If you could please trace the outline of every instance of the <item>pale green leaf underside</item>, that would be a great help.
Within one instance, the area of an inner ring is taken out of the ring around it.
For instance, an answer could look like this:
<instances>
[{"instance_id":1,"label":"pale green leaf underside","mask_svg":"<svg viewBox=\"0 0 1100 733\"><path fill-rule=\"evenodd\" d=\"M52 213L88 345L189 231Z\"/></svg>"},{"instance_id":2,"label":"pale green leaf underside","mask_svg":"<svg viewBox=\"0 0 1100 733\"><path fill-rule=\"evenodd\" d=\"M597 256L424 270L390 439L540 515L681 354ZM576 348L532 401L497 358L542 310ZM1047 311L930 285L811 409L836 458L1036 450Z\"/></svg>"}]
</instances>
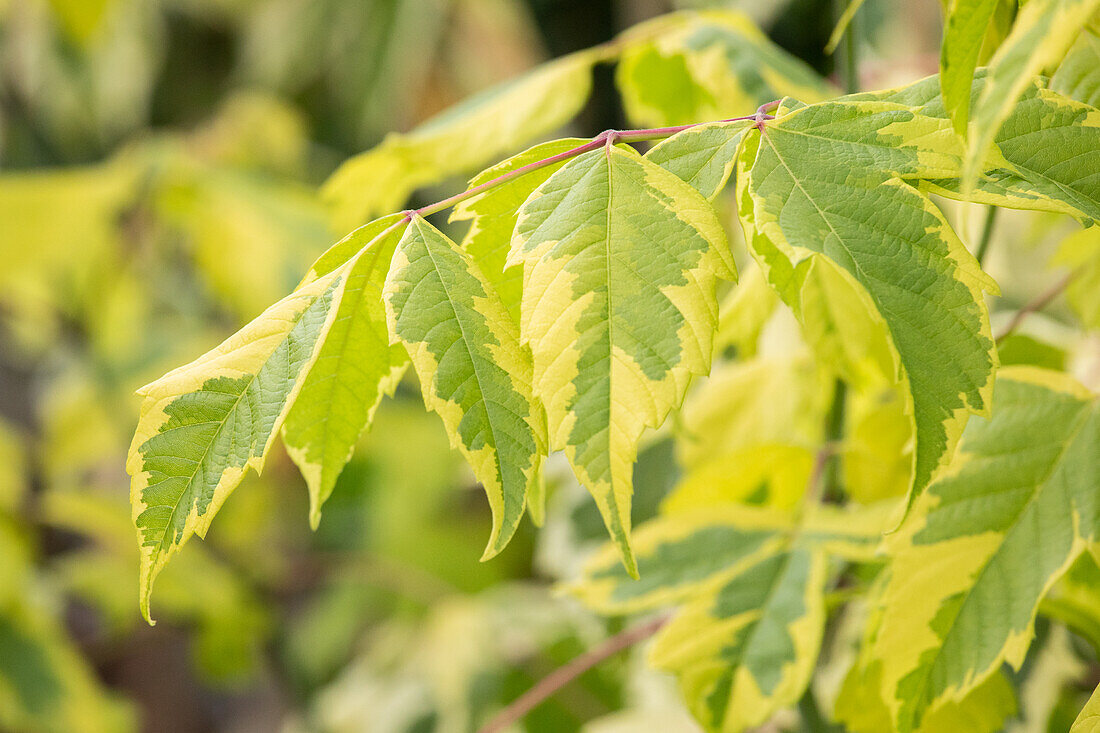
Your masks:
<instances>
[{"instance_id":1,"label":"pale green leaf underside","mask_svg":"<svg viewBox=\"0 0 1100 733\"><path fill-rule=\"evenodd\" d=\"M915 730L926 711L948 700L959 700L1005 661L1018 668L1029 646L1036 609L1044 594L1097 533L1100 510L1095 494L1100 477L1100 411L1095 397L1064 375L1030 368L1003 369L998 379L992 420L972 420L952 471L928 489L901 530L889 540L893 575L882 597L883 617L871 654L882 663L883 695L901 731Z\"/></svg>"},{"instance_id":2,"label":"pale green leaf underside","mask_svg":"<svg viewBox=\"0 0 1100 733\"><path fill-rule=\"evenodd\" d=\"M361 434L366 430L381 399L392 392L408 364L408 357L402 345L391 345L382 298L382 289L394 250L401 233L397 217L386 217L356 230L319 259L306 281L354 256L355 261L347 273L343 296L315 362L305 379L283 426L282 437L288 452L306 478L310 499L310 522L315 528L320 520L321 506L330 495L338 477L349 459Z\"/></svg>"},{"instance_id":3,"label":"pale green leaf underside","mask_svg":"<svg viewBox=\"0 0 1100 733\"><path fill-rule=\"evenodd\" d=\"M301 385L301 376L312 363L341 295L345 273L343 268L307 284L274 305L217 348L188 365L175 370L140 390L144 398L138 426L126 464L131 477L131 501L141 549L141 608L148 620L152 582L170 556L194 533L204 536L218 508L251 467L261 470L267 449Z\"/></svg>"},{"instance_id":4,"label":"pale green leaf underside","mask_svg":"<svg viewBox=\"0 0 1100 733\"><path fill-rule=\"evenodd\" d=\"M385 286L385 302L391 333L406 346L421 383L425 406L441 415L452 444L463 454L486 491L493 514L493 527L483 560L493 556L507 544L522 517L527 495L539 482L545 443L544 413L531 395L531 366L529 354L519 345L517 329L497 294L458 246L420 216L414 216L399 244Z\"/></svg>"},{"instance_id":5,"label":"pale green leaf underside","mask_svg":"<svg viewBox=\"0 0 1100 733\"><path fill-rule=\"evenodd\" d=\"M693 187L629 149L609 146L576 157L547 179L524 204L517 224L509 264L524 263L521 334L534 353L534 392L547 408L551 449L563 449L582 484L592 493L629 569L634 570L628 540L633 466L643 429L656 426L681 402L691 377L708 370L717 315L715 276L732 277L733 264L723 230L712 208Z\"/></svg>"},{"instance_id":6,"label":"pale green leaf underside","mask_svg":"<svg viewBox=\"0 0 1100 733\"><path fill-rule=\"evenodd\" d=\"M1066 298L1086 329L1100 329L1100 227L1093 226L1074 233L1063 241L1051 261L1053 265L1063 266L1071 269L1073 276L1066 289Z\"/></svg>"},{"instance_id":7,"label":"pale green leaf underside","mask_svg":"<svg viewBox=\"0 0 1100 733\"><path fill-rule=\"evenodd\" d=\"M1052 78L1050 85L1052 89L1078 101L1094 107L1100 107L1100 35L1090 29L1085 29L1080 35Z\"/></svg>"},{"instance_id":8,"label":"pale green leaf underside","mask_svg":"<svg viewBox=\"0 0 1100 733\"><path fill-rule=\"evenodd\" d=\"M777 46L742 12L715 10L655 19L651 24L664 30L654 36L647 32L646 23L631 30L633 41L626 43L616 70L616 80L629 120L640 127L688 124L749 114L760 105L790 94L808 101L818 101L834 95L836 91L804 63Z\"/></svg>"}]
</instances>

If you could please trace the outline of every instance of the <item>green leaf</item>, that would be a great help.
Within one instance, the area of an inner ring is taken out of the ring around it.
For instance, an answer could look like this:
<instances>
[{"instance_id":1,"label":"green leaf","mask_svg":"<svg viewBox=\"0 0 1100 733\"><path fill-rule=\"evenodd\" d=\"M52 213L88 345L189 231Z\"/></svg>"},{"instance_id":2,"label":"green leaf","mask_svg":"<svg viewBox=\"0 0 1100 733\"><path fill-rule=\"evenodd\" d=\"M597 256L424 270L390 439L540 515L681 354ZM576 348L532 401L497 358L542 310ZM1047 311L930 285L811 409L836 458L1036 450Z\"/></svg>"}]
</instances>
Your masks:
<instances>
[{"instance_id":1,"label":"green leaf","mask_svg":"<svg viewBox=\"0 0 1100 733\"><path fill-rule=\"evenodd\" d=\"M1017 100L1033 83L1034 76L1058 65L1090 18L1100 7L1100 0L1030 0L1021 10L1008 37L992 59L984 88L974 104L971 126L967 134L968 148L963 177L963 191L971 188L981 173L986 154L1005 121L1012 113Z\"/></svg>"},{"instance_id":2,"label":"green leaf","mask_svg":"<svg viewBox=\"0 0 1100 733\"><path fill-rule=\"evenodd\" d=\"M946 18L944 36L941 48L940 69L940 82L945 108L956 129L961 136L966 132L969 113L972 81L986 33L1001 0L955 0L951 5Z\"/></svg>"},{"instance_id":3,"label":"green leaf","mask_svg":"<svg viewBox=\"0 0 1100 733\"><path fill-rule=\"evenodd\" d=\"M629 119L637 126L663 126L695 123L749 114L760 105L789 94L807 101L818 101L835 95L835 90L802 62L777 46L744 14L736 11L713 10L665 17L637 26L623 39L625 44L616 73L616 80Z\"/></svg>"},{"instance_id":4,"label":"green leaf","mask_svg":"<svg viewBox=\"0 0 1100 733\"><path fill-rule=\"evenodd\" d=\"M421 384L425 405L441 416L453 446L459 449L484 487L493 513L493 529L482 559L488 559L502 550L518 527L529 491L538 491L545 443L544 413L531 394L531 356L519 345L517 329L503 303L464 251L419 215L414 215L397 249L385 286L384 296L391 332L406 345Z\"/></svg>"},{"instance_id":5,"label":"green leaf","mask_svg":"<svg viewBox=\"0 0 1100 733\"><path fill-rule=\"evenodd\" d=\"M554 172L563 165L563 161L557 164L544 166L489 189L456 205L450 217L450 221L470 221L470 227L462 241L462 249L468 253L491 285L500 296L513 320L518 324L522 289L522 267L505 268L508 254L519 211L524 201ZM537 145L481 172L470 181L468 188L473 188L526 165L540 161L579 146L588 141L574 138L553 141Z\"/></svg>"},{"instance_id":6,"label":"green leaf","mask_svg":"<svg viewBox=\"0 0 1100 733\"><path fill-rule=\"evenodd\" d=\"M1019 669L1033 635L1032 626L1039 601L1100 528L1100 510L1094 491L1100 476L1100 411L1095 397L1065 375L1027 367L1005 368L998 378L993 419L972 421L953 470L926 491L906 522L886 541L892 572L881 598L882 618L870 655L881 668L882 695L899 730L915 731L926 713L950 701L959 701L1005 662Z\"/></svg>"},{"instance_id":7,"label":"green leaf","mask_svg":"<svg viewBox=\"0 0 1100 733\"><path fill-rule=\"evenodd\" d=\"M383 396L392 394L408 363L408 356L401 345L391 345L381 291L400 234L398 214L362 226L321 256L303 284L309 284L354 257L355 262L348 271L344 291L328 334L283 425L282 436L288 453L305 476L310 494L310 523L316 529L323 503L328 499L361 434L367 429Z\"/></svg>"},{"instance_id":8,"label":"green leaf","mask_svg":"<svg viewBox=\"0 0 1100 733\"><path fill-rule=\"evenodd\" d=\"M933 175L953 167L951 151L938 144L949 140L950 130L939 129L933 120L890 105L832 102L798 109L766 124L763 134L752 130L742 143L737 180L740 215L750 250L786 302L804 319L800 285L816 258L828 258L866 292L867 302L888 329L910 400L915 442L911 497L916 497L948 460L970 412L988 414L996 357L982 290L996 292L996 285L983 272L929 198L901 179Z\"/></svg>"},{"instance_id":9,"label":"green leaf","mask_svg":"<svg viewBox=\"0 0 1100 733\"><path fill-rule=\"evenodd\" d=\"M144 398L138 425L127 459L127 470L131 476L131 502L141 548L140 601L143 615L149 620L149 599L153 581L170 557L195 533L204 536L220 506L251 467L261 471L267 451L302 384L302 375L308 371L338 308L346 277L346 266L313 281L278 302L215 349L138 390Z\"/></svg>"},{"instance_id":10,"label":"green leaf","mask_svg":"<svg viewBox=\"0 0 1100 733\"><path fill-rule=\"evenodd\" d=\"M1084 29L1051 79L1050 85L1053 90L1093 107L1100 107L1100 34L1090 29Z\"/></svg>"},{"instance_id":11,"label":"green leaf","mask_svg":"<svg viewBox=\"0 0 1100 733\"><path fill-rule=\"evenodd\" d=\"M582 108L590 93L592 67L599 59L599 53L588 51L569 55L543 65L520 77L476 95L405 134L391 133L376 147L345 162L324 185L323 195L333 208L336 226L344 231L356 226L372 216L398 209L417 187L441 181L451 175L470 171L564 125Z\"/></svg>"},{"instance_id":12,"label":"green leaf","mask_svg":"<svg viewBox=\"0 0 1100 733\"><path fill-rule=\"evenodd\" d=\"M736 733L767 721L777 710L795 702L803 693L814 668L824 629L825 615L823 591L827 580L825 555L820 549L795 545L789 551L761 559L712 593L689 604L658 635L649 653L650 664L676 674L689 708L706 729Z\"/></svg>"},{"instance_id":13,"label":"green leaf","mask_svg":"<svg viewBox=\"0 0 1100 733\"><path fill-rule=\"evenodd\" d=\"M715 276L733 277L734 265L723 230L711 206L690 185L629 149L609 145L574 158L545 181L522 206L508 264L524 263L521 335L534 354L534 391L547 408L551 449L563 449L582 484L592 493L628 568L633 568L629 539L633 465L644 428L659 426L671 409L680 405L692 376L709 370L717 312Z\"/></svg>"}]
</instances>

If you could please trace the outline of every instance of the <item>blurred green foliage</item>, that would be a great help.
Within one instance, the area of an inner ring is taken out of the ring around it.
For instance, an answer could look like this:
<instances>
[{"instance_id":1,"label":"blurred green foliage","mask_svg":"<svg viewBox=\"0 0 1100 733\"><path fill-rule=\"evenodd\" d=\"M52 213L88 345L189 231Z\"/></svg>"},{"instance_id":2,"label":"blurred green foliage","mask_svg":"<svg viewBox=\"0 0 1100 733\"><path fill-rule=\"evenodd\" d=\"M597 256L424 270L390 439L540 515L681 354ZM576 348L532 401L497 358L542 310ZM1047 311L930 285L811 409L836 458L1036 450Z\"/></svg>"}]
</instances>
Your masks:
<instances>
[{"instance_id":1,"label":"blurred green foliage","mask_svg":"<svg viewBox=\"0 0 1100 733\"><path fill-rule=\"evenodd\" d=\"M617 626L550 592L550 581L572 576L605 535L598 513L562 465L550 463L547 528L538 535L525 523L506 552L489 563L477 563L491 523L485 498L410 381L401 385L337 484L317 533L308 531L305 483L281 453L236 491L205 543L192 543L160 577L156 630L140 622L137 603L138 558L123 466L137 408L134 389L210 347L292 289L311 260L339 236L317 188L338 163L481 89L556 55L607 41L625 26L673 8L664 3L479 0L0 0L0 601L0 730L35 733L149 730L466 731ZM631 659L615 660L583 676L526 719L528 731L696 730L670 683ZM744 410L753 419L707 435L704 404L679 448L663 433L642 451L636 471L635 522L645 521L712 440L727 450L753 450L770 435L803 429L798 410L821 402L815 394L789 396L786 422L768 410ZM767 388L774 354L790 357L791 330L767 289L744 287L737 310L743 321L723 320L723 342L739 365L720 387L739 399ZM940 30L936 5L887 20L880 1L864 8L870 86L882 87L934 71ZM674 7L738 6L820 74L831 72L832 59L821 52L833 24L832 4L824 0L696 1ZM860 441L847 479L871 496L896 493L895 476L861 470L895 447L891 408L871 401L848 416ZM1038 319L1003 346L1002 361L1058 367L1082 358L1082 344L1057 324ZM604 68L575 127L585 134L621 124L624 113ZM1069 231L1029 214L1029 226L1001 226L999 236L1039 242L1034 261L1043 262ZM1095 260L1097 236L1088 229L1061 244L1063 261ZM619 73L641 73L658 62L686 67L686 60L655 46ZM1095 327L1097 287L1070 291L1070 303ZM1063 609L1088 602L1082 581L1058 594ZM1006 289L1026 294L1038 286L1001 277L995 256L990 264ZM1081 707L1071 688L1058 688L1070 711ZM731 113L709 98L706 114Z\"/></svg>"}]
</instances>

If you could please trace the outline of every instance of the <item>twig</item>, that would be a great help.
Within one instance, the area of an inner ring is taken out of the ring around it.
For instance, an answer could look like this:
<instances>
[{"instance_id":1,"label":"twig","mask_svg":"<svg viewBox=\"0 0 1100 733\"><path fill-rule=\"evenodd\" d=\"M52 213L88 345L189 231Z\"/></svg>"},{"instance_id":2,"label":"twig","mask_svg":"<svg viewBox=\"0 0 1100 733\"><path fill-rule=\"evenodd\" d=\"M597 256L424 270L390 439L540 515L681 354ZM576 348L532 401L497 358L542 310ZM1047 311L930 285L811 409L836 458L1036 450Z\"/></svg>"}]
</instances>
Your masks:
<instances>
[{"instance_id":1,"label":"twig","mask_svg":"<svg viewBox=\"0 0 1100 733\"><path fill-rule=\"evenodd\" d=\"M480 729L479 733L499 733L520 720L559 690L588 670L619 652L654 635L667 622L668 617L662 616L643 624L627 629L608 639L598 646L582 654L545 677L513 702L503 709L488 723Z\"/></svg>"},{"instance_id":2,"label":"twig","mask_svg":"<svg viewBox=\"0 0 1100 733\"><path fill-rule=\"evenodd\" d=\"M613 144L620 141L637 142L667 138L680 132L706 123L693 123L677 126L628 130L606 130L587 142L569 150L523 166L452 196L414 210L407 210L397 224L410 221L414 215L425 217L443 210L463 201L481 194L488 190L541 168L561 162L602 147L609 143ZM779 99L759 107L755 114L721 120L717 122L753 121L758 127L766 120L775 119L765 111L778 105Z\"/></svg>"},{"instance_id":3,"label":"twig","mask_svg":"<svg viewBox=\"0 0 1100 733\"><path fill-rule=\"evenodd\" d=\"M998 344L1017 330L1027 316L1042 309L1063 292L1073 279L1077 272L1070 272L1046 290L1027 303L1016 312L1008 324L994 337Z\"/></svg>"}]
</instances>

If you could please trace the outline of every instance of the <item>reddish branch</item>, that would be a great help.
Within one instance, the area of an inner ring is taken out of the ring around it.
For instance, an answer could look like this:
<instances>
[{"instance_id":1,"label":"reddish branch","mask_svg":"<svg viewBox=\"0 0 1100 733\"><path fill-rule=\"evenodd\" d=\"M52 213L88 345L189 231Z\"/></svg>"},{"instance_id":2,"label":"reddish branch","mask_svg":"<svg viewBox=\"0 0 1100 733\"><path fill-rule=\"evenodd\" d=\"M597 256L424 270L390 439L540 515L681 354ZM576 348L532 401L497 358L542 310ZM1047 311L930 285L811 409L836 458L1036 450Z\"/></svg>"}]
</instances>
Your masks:
<instances>
[{"instance_id":1,"label":"reddish branch","mask_svg":"<svg viewBox=\"0 0 1100 733\"><path fill-rule=\"evenodd\" d=\"M554 694L585 672L621 651L654 635L668 621L667 617L662 616L646 623L628 629L606 640L598 646L582 654L543 678L525 693L499 712L490 722L480 729L479 733L499 733L520 720Z\"/></svg>"},{"instance_id":2,"label":"reddish branch","mask_svg":"<svg viewBox=\"0 0 1100 733\"><path fill-rule=\"evenodd\" d=\"M435 203L417 209L404 211L404 216L393 225L394 228L411 220L413 215L426 216L436 213L502 184L544 167L568 160L585 153L616 142L636 142L662 139L699 125L713 123L695 123L686 125L632 130L606 130L589 141L569 150L523 166ZM755 126L762 131L764 121L775 118L766 111L775 109L779 104L779 99L760 106L754 114L726 119L718 122L753 121Z\"/></svg>"},{"instance_id":3,"label":"reddish branch","mask_svg":"<svg viewBox=\"0 0 1100 733\"><path fill-rule=\"evenodd\" d=\"M1062 278L1049 288L1041 293L1018 310L1008 324L996 335L995 340L999 343L1017 330L1027 316L1042 309L1052 301L1067 288L1076 273L1072 272Z\"/></svg>"}]
</instances>

